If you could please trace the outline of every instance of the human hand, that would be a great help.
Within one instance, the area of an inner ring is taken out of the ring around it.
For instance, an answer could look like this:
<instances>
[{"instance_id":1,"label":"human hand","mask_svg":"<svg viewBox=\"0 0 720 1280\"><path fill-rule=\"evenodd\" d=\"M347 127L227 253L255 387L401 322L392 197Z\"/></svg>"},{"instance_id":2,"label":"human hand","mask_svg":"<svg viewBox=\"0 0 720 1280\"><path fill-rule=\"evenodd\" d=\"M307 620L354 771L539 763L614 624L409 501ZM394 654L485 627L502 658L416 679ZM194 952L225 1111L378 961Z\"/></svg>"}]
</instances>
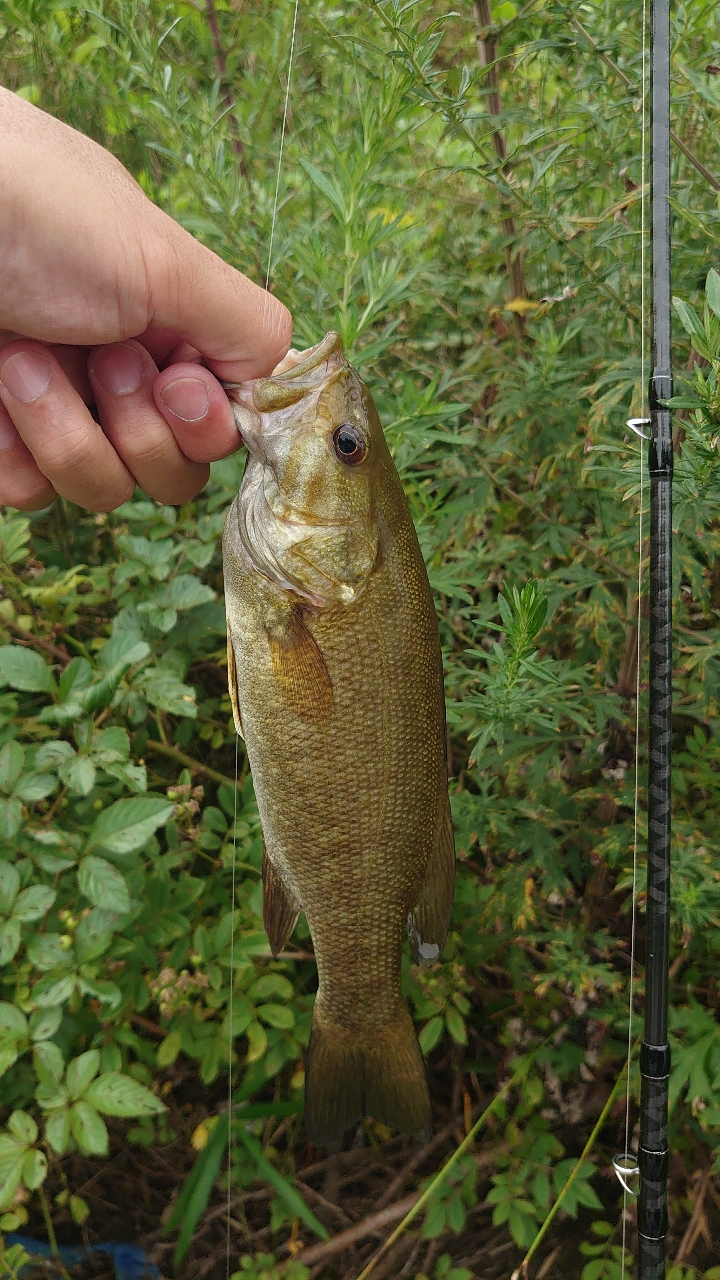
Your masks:
<instances>
[{"instance_id":1,"label":"human hand","mask_svg":"<svg viewBox=\"0 0 720 1280\"><path fill-rule=\"evenodd\" d=\"M0 87L0 261L3 265L3 287L0 293L0 502L23 509L41 509L58 494L95 511L108 511L130 498L137 483L156 500L176 505L192 498L207 481L210 462L227 455L241 443L221 380L238 382L270 372L290 347L291 317L281 303L212 253L152 203L118 161L96 143Z\"/></svg>"}]
</instances>

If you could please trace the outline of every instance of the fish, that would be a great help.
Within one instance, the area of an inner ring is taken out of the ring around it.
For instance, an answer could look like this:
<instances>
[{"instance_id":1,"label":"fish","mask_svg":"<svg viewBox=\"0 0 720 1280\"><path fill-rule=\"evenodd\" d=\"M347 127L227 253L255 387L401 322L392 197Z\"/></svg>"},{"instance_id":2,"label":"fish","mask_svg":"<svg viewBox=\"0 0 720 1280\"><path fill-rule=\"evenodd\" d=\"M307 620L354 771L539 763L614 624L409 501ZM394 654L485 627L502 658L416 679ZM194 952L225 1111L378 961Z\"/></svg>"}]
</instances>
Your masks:
<instances>
[{"instance_id":1,"label":"fish","mask_svg":"<svg viewBox=\"0 0 720 1280\"><path fill-rule=\"evenodd\" d=\"M312 936L318 979L305 1072L305 1124L314 1145L331 1145L366 1117L425 1141L431 1133L431 1107L423 1060L400 982L404 934L416 964L432 965L439 959L448 929L454 889L455 852L448 793L443 665L436 611L410 510L371 395L346 357L339 334L330 332L315 347L290 353L271 376L236 385L228 393L248 455L241 486L225 521L223 552L228 631L228 680L236 729L244 740L263 826L263 922L273 955L282 953L302 910Z\"/></svg>"}]
</instances>

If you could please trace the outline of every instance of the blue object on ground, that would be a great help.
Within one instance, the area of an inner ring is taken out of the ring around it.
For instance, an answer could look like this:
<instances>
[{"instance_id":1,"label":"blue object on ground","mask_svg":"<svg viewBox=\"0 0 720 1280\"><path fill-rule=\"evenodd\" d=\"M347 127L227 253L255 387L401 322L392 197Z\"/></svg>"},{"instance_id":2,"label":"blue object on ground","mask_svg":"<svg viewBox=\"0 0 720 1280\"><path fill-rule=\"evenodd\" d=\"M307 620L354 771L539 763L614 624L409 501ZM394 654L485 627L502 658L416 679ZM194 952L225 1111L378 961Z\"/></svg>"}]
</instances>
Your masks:
<instances>
[{"instance_id":1,"label":"blue object on ground","mask_svg":"<svg viewBox=\"0 0 720 1280\"><path fill-rule=\"evenodd\" d=\"M89 1255L97 1253L106 1254L112 1259L116 1280L159 1280L159 1269L151 1262L143 1248L135 1244L123 1242L102 1242L88 1246L59 1246L58 1251L59 1259L67 1267L79 1266L88 1259ZM7 1233L4 1238L7 1246L20 1245L33 1257L48 1259L54 1256L51 1246L45 1242L32 1239L16 1233Z\"/></svg>"}]
</instances>

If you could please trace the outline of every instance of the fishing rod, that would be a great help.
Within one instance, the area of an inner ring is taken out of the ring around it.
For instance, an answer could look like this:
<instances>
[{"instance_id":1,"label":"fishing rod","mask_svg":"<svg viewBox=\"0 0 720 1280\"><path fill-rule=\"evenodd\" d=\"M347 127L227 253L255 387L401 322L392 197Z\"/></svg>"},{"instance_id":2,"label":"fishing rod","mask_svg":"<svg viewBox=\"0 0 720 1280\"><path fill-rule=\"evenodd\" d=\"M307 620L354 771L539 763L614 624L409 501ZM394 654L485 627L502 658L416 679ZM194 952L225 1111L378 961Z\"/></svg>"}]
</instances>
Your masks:
<instances>
[{"instance_id":1,"label":"fishing rod","mask_svg":"<svg viewBox=\"0 0 720 1280\"><path fill-rule=\"evenodd\" d=\"M640 1058L641 1086L638 1218L638 1280L664 1280L666 1269L668 1144L667 1133L670 1051L667 1032L670 907L672 659L672 477L673 469L672 414L664 405L672 397L671 328L670 125L670 0L651 0L651 136L652 370L649 386L650 426L649 456L650 498L649 676L647 896L645 950L645 1016Z\"/></svg>"}]
</instances>

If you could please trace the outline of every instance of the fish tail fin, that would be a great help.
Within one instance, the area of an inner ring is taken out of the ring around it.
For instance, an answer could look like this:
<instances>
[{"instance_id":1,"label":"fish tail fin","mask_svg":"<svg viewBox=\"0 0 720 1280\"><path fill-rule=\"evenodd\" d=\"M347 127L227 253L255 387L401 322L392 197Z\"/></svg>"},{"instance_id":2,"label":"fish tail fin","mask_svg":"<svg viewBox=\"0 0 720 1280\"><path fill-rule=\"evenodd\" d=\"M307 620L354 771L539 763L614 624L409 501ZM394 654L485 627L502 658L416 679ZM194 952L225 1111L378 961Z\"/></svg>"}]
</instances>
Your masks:
<instances>
[{"instance_id":1,"label":"fish tail fin","mask_svg":"<svg viewBox=\"0 0 720 1280\"><path fill-rule=\"evenodd\" d=\"M336 1022L315 1017L308 1054L305 1096L305 1117L308 1134L315 1145L326 1145L339 1139L352 1126L368 1115L392 1128L427 1141L431 1132L431 1108L424 1067L412 1019L406 1007L402 1006L394 1023L363 1033L348 1029Z\"/></svg>"}]
</instances>

